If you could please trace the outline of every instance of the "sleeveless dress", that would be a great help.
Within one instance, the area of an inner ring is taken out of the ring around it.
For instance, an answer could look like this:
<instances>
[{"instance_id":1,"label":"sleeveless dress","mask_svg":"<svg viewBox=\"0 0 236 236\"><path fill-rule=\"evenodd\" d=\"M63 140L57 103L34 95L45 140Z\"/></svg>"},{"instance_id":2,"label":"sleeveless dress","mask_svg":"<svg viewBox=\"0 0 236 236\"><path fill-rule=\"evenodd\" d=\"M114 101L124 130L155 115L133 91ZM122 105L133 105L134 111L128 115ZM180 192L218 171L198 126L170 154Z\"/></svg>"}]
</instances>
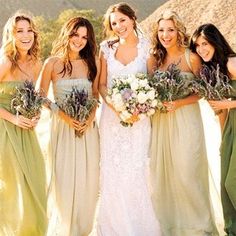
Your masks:
<instances>
[{"instance_id":1,"label":"sleeveless dress","mask_svg":"<svg viewBox=\"0 0 236 236\"><path fill-rule=\"evenodd\" d=\"M58 117L57 112L53 112L52 116L51 127L50 147L49 157L52 163L53 176L52 177L49 201L51 212L48 235L57 236L87 236L92 230L96 205L98 197L99 179L99 161L100 157L99 146L99 139L97 126L94 121L92 125L87 130L81 138L75 137L75 130L72 128L60 118ZM66 94L70 94L74 85L79 89L86 89L90 97L92 94L92 84L87 78L81 79L74 79L57 80L53 85L54 98L56 100L65 98Z\"/></svg>"},{"instance_id":2,"label":"sleeveless dress","mask_svg":"<svg viewBox=\"0 0 236 236\"><path fill-rule=\"evenodd\" d=\"M152 119L151 158L150 166L151 170L151 180L153 191L152 198L156 214L159 218L162 231L165 236L195 236L218 235L214 222L211 208L208 178L208 164L206 152L203 127L199 105L196 101L196 103L180 107L174 112L164 113L156 112ZM194 79L194 75L189 72L182 72L186 79L190 80ZM190 68L191 68L187 51L185 53L186 60Z\"/></svg>"},{"instance_id":3,"label":"sleeveless dress","mask_svg":"<svg viewBox=\"0 0 236 236\"><path fill-rule=\"evenodd\" d=\"M221 193L223 209L224 216L225 222L225 232L227 232L227 235L236 235L236 109L234 108L229 110L228 117L224 129L222 137L221 152ZM231 80L232 86L236 89L236 79Z\"/></svg>"},{"instance_id":4,"label":"sleeveless dress","mask_svg":"<svg viewBox=\"0 0 236 236\"><path fill-rule=\"evenodd\" d=\"M40 147L34 130L25 130L9 122L4 119L0 119L0 128L1 132L0 145L0 236L44 236L47 228L46 202L46 179L44 162ZM24 83L20 81L6 81L0 83L0 108L11 111L10 106L12 94L16 86L20 86Z\"/></svg>"},{"instance_id":5,"label":"sleeveless dress","mask_svg":"<svg viewBox=\"0 0 236 236\"><path fill-rule=\"evenodd\" d=\"M155 218L155 214L153 210L150 195L148 188L147 176L148 166L148 155L150 140L150 119L146 118L133 124L133 127L124 127L120 124L120 120L115 113L104 103L102 109L100 123L101 171L101 187L100 206L98 212L97 231L97 235L102 236L157 236L161 235L158 222ZM109 48L107 40L101 44L101 48L107 61L107 78L108 88L112 83L112 76L117 76L127 74L135 74L139 72L147 73L146 61L148 56L148 43L145 38L139 38L139 42L137 47L138 51L137 57L129 64L125 65L115 59L116 48Z\"/></svg>"}]
</instances>

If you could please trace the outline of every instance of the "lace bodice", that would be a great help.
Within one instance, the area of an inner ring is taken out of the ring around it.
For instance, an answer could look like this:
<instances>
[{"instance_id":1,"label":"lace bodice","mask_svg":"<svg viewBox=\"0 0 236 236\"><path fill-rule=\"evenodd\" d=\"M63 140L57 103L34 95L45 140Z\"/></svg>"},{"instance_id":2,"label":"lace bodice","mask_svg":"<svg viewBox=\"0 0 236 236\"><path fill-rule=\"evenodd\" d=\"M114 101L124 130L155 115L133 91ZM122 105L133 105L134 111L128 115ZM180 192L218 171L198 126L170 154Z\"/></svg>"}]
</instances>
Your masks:
<instances>
[{"instance_id":1,"label":"lace bodice","mask_svg":"<svg viewBox=\"0 0 236 236\"><path fill-rule=\"evenodd\" d=\"M156 221L152 207L146 179L147 173L148 155L150 140L150 122L149 117L134 123L132 127L124 127L120 124L120 120L115 112L104 103L102 109L100 123L101 173L101 189L100 208L98 216L98 227L97 225L98 236L105 235L112 235L141 236L145 235L154 236L160 236L158 221ZM116 45L112 48L108 46L108 42L104 41L101 45L101 49L107 62L107 86L111 87L113 76L118 76L130 74L143 73L147 73L147 66L146 62L149 55L149 43L145 38L140 37L137 47L138 53L135 59L126 65L124 65L114 57L117 49Z\"/></svg>"},{"instance_id":2,"label":"lace bodice","mask_svg":"<svg viewBox=\"0 0 236 236\"><path fill-rule=\"evenodd\" d=\"M146 73L147 71L147 67L146 62L149 56L149 42L146 38L142 37L139 37L139 41L137 46L138 52L138 53L134 60L129 63L126 65L123 64L118 60L115 57L117 46L116 44L111 47L108 46L108 41L103 41L101 44L101 49L104 54L104 56L107 61L107 69L108 87L112 86L111 85L112 80L112 76L115 76L125 74L130 74L135 73L133 74L140 73Z\"/></svg>"}]
</instances>

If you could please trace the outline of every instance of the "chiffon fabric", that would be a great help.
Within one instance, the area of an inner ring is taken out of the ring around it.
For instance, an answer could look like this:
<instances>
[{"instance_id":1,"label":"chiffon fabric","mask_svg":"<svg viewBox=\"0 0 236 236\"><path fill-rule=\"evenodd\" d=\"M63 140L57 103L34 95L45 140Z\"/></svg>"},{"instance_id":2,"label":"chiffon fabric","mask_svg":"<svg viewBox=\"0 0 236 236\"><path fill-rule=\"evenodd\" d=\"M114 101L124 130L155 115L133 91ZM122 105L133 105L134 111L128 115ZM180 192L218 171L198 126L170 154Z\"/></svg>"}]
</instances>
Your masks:
<instances>
[{"instance_id":1,"label":"chiffon fabric","mask_svg":"<svg viewBox=\"0 0 236 236\"><path fill-rule=\"evenodd\" d=\"M152 119L152 127L151 160L150 164L151 168L152 198L156 214L159 217L161 228L165 236L195 236L218 235L214 220L210 199L209 187L208 164L205 145L204 134L202 120L198 103L183 106L172 112L164 113L156 112ZM194 75L189 72L182 72L182 75L188 80L194 79ZM190 68L189 57L189 51L186 49L185 56L186 60Z\"/></svg>"},{"instance_id":2,"label":"chiffon fabric","mask_svg":"<svg viewBox=\"0 0 236 236\"><path fill-rule=\"evenodd\" d=\"M62 120L58 115L56 111L52 112L51 131L49 154L49 159L51 164L52 174L49 198L49 209L50 221L48 235L55 236L87 236L92 231L96 205L98 197L99 179L99 162L100 158L98 129L95 120L86 131L82 137L75 137L75 130ZM65 96L71 93L73 87L77 87L77 89L86 89L90 97L92 94L92 83L86 78L72 78L68 79L57 80L53 85L54 98L57 101L65 98Z\"/></svg>"},{"instance_id":3,"label":"chiffon fabric","mask_svg":"<svg viewBox=\"0 0 236 236\"><path fill-rule=\"evenodd\" d=\"M1 132L0 145L0 236L44 236L47 228L47 222L46 207L47 203L46 196L46 180L44 160L42 155L36 135L33 129L27 130L19 127L3 119L0 119L0 128ZM12 95L16 87L22 86L23 82L19 81L8 81L0 83L0 107L9 111L11 111L10 107Z\"/></svg>"},{"instance_id":4,"label":"chiffon fabric","mask_svg":"<svg viewBox=\"0 0 236 236\"><path fill-rule=\"evenodd\" d=\"M222 137L221 152L221 195L222 199L223 211L225 223L225 232L229 235L236 235L236 109L230 109L226 123L224 129ZM233 86L236 90L236 83L235 78L231 81Z\"/></svg>"}]
</instances>

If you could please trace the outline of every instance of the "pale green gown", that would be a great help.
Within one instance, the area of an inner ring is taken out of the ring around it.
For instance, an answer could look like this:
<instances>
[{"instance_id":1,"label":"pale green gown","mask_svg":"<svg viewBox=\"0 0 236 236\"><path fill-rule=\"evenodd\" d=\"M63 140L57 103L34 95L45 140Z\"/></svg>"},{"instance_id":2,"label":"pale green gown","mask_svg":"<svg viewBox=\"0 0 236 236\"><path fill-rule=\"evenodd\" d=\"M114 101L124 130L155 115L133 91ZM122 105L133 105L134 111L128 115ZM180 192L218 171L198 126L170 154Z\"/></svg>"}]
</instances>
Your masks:
<instances>
[{"instance_id":1,"label":"pale green gown","mask_svg":"<svg viewBox=\"0 0 236 236\"><path fill-rule=\"evenodd\" d=\"M0 141L0 236L41 236L45 235L47 226L46 207L46 188L44 162L42 154L34 130L25 130L3 119L0 119L0 130L1 134ZM19 86L23 83L19 81L12 81L8 82L0 82L0 107L10 111L11 94L16 86Z\"/></svg>"},{"instance_id":2,"label":"pale green gown","mask_svg":"<svg viewBox=\"0 0 236 236\"><path fill-rule=\"evenodd\" d=\"M62 120L57 114L57 112L53 112L52 116L51 127L50 148L49 157L52 163L53 175L49 201L50 208L52 209L50 213L51 214L48 235L56 236L86 236L92 231L95 214L96 204L98 199L99 181L99 162L100 158L98 129L95 120L86 131L84 135L79 138L75 136L75 130ZM87 79L78 79L64 79L56 81L53 85L53 89L55 100L61 99L65 98L66 94L70 94L73 86L75 86L79 89L86 89L91 96L92 92L92 83ZM52 199L52 204L50 203L50 199Z\"/></svg>"},{"instance_id":3,"label":"pale green gown","mask_svg":"<svg viewBox=\"0 0 236 236\"><path fill-rule=\"evenodd\" d=\"M164 113L157 112L152 119L152 131L151 154L151 179L153 190L152 197L154 208L164 234L164 236L195 236L218 235L214 221L214 217L211 208L208 179L208 164L205 145L202 120L198 102L190 105L186 105L179 108L174 112ZM188 79L193 80L194 75L188 72L181 72ZM187 63L190 65L187 54L186 55Z\"/></svg>"}]
</instances>

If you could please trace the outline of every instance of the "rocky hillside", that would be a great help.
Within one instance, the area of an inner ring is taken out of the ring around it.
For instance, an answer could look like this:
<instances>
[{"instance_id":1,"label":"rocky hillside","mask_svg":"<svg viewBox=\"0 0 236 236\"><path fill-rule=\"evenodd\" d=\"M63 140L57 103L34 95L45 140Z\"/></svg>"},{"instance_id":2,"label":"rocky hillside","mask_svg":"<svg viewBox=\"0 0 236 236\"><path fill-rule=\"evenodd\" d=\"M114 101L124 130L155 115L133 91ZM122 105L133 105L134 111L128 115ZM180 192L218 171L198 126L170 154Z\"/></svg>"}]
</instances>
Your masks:
<instances>
[{"instance_id":1,"label":"rocky hillside","mask_svg":"<svg viewBox=\"0 0 236 236\"><path fill-rule=\"evenodd\" d=\"M113 0L91 0L87 1L81 0L10 0L6 1L4 0L0 0L0 16L1 14L0 23L0 28L4 25L9 16L19 9L25 9L31 11L35 15L42 15L48 18L53 18L57 16L62 11L69 8L76 8L80 10L85 9L94 9L98 15L103 15L108 7L110 5L116 2ZM154 0L156 1L150 0L128 0L124 2L128 2L133 8L137 10L137 14L140 20L144 19L148 16L163 3L168 0Z\"/></svg>"},{"instance_id":2,"label":"rocky hillside","mask_svg":"<svg viewBox=\"0 0 236 236\"><path fill-rule=\"evenodd\" d=\"M141 23L142 27L147 31L151 30L154 22L158 19L162 11L166 9L171 9L177 12L182 18L190 34L200 25L204 23L211 23L215 24L229 41L232 47L236 50L236 0L170 0L162 5Z\"/></svg>"}]
</instances>

